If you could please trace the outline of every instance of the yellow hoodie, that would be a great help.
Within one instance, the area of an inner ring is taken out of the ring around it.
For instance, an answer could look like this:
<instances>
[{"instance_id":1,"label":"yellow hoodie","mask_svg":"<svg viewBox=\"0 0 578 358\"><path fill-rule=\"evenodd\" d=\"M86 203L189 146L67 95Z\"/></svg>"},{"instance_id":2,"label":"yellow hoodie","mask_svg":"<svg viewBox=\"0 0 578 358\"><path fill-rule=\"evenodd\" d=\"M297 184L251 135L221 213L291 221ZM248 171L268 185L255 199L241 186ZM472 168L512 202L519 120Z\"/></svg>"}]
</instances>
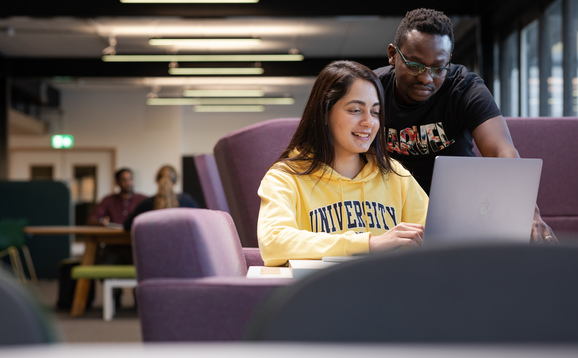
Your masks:
<instances>
[{"instance_id":1,"label":"yellow hoodie","mask_svg":"<svg viewBox=\"0 0 578 358\"><path fill-rule=\"evenodd\" d=\"M357 176L351 179L342 176L329 167L309 175L294 175L274 167L267 172L261 183L258 193L261 198L261 203L258 222L258 237L260 251L266 266L275 266L284 265L290 259L320 259L325 256L345 256L361 253L369 253L369 235L380 235L401 222L417 223L425 225L428 201L427 195L412 176L397 161L392 161L393 168L399 175L391 172L384 177L380 172L372 156L368 156L368 162Z\"/></svg>"}]
</instances>

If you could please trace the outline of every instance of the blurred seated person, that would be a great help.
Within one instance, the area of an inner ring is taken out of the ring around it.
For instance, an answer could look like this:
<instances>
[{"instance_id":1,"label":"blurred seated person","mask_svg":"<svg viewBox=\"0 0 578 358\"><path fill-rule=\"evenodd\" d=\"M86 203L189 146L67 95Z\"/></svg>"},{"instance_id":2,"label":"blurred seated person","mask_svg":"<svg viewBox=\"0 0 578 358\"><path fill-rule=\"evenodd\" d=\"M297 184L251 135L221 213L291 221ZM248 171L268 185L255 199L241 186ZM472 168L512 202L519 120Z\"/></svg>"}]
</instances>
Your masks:
<instances>
[{"instance_id":1,"label":"blurred seated person","mask_svg":"<svg viewBox=\"0 0 578 358\"><path fill-rule=\"evenodd\" d=\"M149 211L168 208L183 207L197 208L200 206L193 197L186 193L178 194L174 192L174 185L176 184L178 175L175 169L169 165L163 165L158 171L156 175L156 181L158 186L158 190L156 195L147 198L143 200L129 216L124 223L125 230L130 231L134 218L140 214Z\"/></svg>"},{"instance_id":2,"label":"blurred seated person","mask_svg":"<svg viewBox=\"0 0 578 358\"><path fill-rule=\"evenodd\" d=\"M129 168L124 167L116 171L115 176L115 180L117 185L120 189L118 193L109 195L103 198L97 206L93 210L88 220L88 225L109 226L115 226L122 227L122 225L129 215L146 197L146 195L134 192L133 171ZM98 249L95 260L96 264L113 265L133 265L132 247L130 244L124 245L107 245L101 244ZM116 306L119 306L121 301L122 289L116 287L113 293Z\"/></svg>"},{"instance_id":3,"label":"blurred seated person","mask_svg":"<svg viewBox=\"0 0 578 358\"><path fill-rule=\"evenodd\" d=\"M115 180L120 190L118 193L112 194L104 197L92 212L88 220L88 225L96 225L109 226L111 223L114 224L122 225L132 211L136 208L138 204L146 198L145 195L134 192L133 174L131 169L125 167L118 170L115 174Z\"/></svg>"},{"instance_id":4,"label":"blurred seated person","mask_svg":"<svg viewBox=\"0 0 578 358\"><path fill-rule=\"evenodd\" d=\"M97 204L88 220L88 225L109 226L116 226L121 227L124 222L141 201L146 200L146 195L134 192L133 172L130 168L124 167L117 170L115 174L115 179L116 183L119 188L119 192L105 197ZM107 245L101 244L97 252L96 259L96 263L100 264L117 265L129 265L133 263L132 258L132 250L131 245Z\"/></svg>"}]
</instances>

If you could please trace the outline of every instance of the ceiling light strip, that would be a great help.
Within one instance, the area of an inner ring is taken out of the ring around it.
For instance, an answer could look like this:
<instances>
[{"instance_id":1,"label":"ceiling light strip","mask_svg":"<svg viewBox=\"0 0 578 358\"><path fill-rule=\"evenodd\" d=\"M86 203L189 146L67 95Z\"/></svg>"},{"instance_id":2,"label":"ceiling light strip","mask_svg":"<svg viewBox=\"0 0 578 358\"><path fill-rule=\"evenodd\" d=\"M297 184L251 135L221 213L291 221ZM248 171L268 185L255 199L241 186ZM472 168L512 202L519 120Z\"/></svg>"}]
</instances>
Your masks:
<instances>
[{"instance_id":1,"label":"ceiling light strip","mask_svg":"<svg viewBox=\"0 0 578 358\"><path fill-rule=\"evenodd\" d=\"M101 57L104 62L251 62L296 61L303 61L304 56L300 54L262 54L260 55L251 54L247 55L105 55Z\"/></svg>"},{"instance_id":2,"label":"ceiling light strip","mask_svg":"<svg viewBox=\"0 0 578 358\"><path fill-rule=\"evenodd\" d=\"M252 90L245 89L241 90L183 90L183 96L188 97L263 97L265 93L263 90Z\"/></svg>"},{"instance_id":3,"label":"ceiling light strip","mask_svg":"<svg viewBox=\"0 0 578 358\"><path fill-rule=\"evenodd\" d=\"M181 68L178 67L174 68L169 68L168 72L172 75L260 75L264 73L264 69L256 67L254 68Z\"/></svg>"},{"instance_id":4,"label":"ceiling light strip","mask_svg":"<svg viewBox=\"0 0 578 358\"><path fill-rule=\"evenodd\" d=\"M201 46L212 47L245 46L257 45L261 42L261 38L151 38L148 43L152 46Z\"/></svg>"},{"instance_id":5,"label":"ceiling light strip","mask_svg":"<svg viewBox=\"0 0 578 358\"><path fill-rule=\"evenodd\" d=\"M197 3L214 4L225 3L223 4L234 3L258 3L260 0L120 0L121 3L157 3L161 4L172 3Z\"/></svg>"},{"instance_id":6,"label":"ceiling light strip","mask_svg":"<svg viewBox=\"0 0 578 358\"><path fill-rule=\"evenodd\" d=\"M269 97L265 98L148 98L146 103L149 105L292 105L296 102L293 98L283 97L276 98Z\"/></svg>"},{"instance_id":7,"label":"ceiling light strip","mask_svg":"<svg viewBox=\"0 0 578 358\"><path fill-rule=\"evenodd\" d=\"M194 106L193 109L196 112L264 112L265 107L261 105L244 105L242 106Z\"/></svg>"}]
</instances>

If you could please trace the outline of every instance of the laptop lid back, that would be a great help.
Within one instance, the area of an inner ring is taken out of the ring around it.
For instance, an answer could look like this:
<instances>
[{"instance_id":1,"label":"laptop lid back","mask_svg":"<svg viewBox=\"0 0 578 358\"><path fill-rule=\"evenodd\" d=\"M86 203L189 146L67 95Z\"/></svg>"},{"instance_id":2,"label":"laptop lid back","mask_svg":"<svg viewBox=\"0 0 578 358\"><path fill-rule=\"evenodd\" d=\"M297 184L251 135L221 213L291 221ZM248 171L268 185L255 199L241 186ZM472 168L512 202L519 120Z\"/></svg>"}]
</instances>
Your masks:
<instances>
[{"instance_id":1,"label":"laptop lid back","mask_svg":"<svg viewBox=\"0 0 578 358\"><path fill-rule=\"evenodd\" d=\"M531 230L542 168L542 159L511 158L462 157L438 156L435 160L428 210L424 234L423 247L441 243L453 243L508 242L529 243Z\"/></svg>"}]
</instances>

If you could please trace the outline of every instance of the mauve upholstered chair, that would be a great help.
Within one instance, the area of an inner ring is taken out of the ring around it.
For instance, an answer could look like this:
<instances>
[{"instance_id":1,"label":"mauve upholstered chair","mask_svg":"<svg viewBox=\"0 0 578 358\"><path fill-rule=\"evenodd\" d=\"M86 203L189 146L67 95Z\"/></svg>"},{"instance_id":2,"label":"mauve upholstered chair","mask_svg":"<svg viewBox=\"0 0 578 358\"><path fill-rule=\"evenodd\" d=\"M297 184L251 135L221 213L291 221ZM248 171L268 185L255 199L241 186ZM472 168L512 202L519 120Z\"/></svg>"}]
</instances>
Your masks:
<instances>
[{"instance_id":1,"label":"mauve upholstered chair","mask_svg":"<svg viewBox=\"0 0 578 358\"><path fill-rule=\"evenodd\" d=\"M228 213L210 209L175 208L151 211L137 216L132 227L133 250L138 282L136 292L143 342L181 342L240 340L244 329L257 305L276 287L291 283L291 279L258 279L246 278L248 265L262 265L257 248L242 249L233 221Z\"/></svg>"},{"instance_id":2,"label":"mauve upholstered chair","mask_svg":"<svg viewBox=\"0 0 578 358\"><path fill-rule=\"evenodd\" d=\"M214 155L206 153L195 155L193 159L196 168L204 198L206 208L211 209L229 212L227 201L218 170Z\"/></svg>"},{"instance_id":3,"label":"mauve upholstered chair","mask_svg":"<svg viewBox=\"0 0 578 358\"><path fill-rule=\"evenodd\" d=\"M214 154L231 214L235 223L243 247L257 247L257 223L260 204L260 199L257 192L262 179L269 168L278 158L289 143L299 123L300 118L280 118L260 122L230 133L220 139L214 147Z\"/></svg>"}]
</instances>

